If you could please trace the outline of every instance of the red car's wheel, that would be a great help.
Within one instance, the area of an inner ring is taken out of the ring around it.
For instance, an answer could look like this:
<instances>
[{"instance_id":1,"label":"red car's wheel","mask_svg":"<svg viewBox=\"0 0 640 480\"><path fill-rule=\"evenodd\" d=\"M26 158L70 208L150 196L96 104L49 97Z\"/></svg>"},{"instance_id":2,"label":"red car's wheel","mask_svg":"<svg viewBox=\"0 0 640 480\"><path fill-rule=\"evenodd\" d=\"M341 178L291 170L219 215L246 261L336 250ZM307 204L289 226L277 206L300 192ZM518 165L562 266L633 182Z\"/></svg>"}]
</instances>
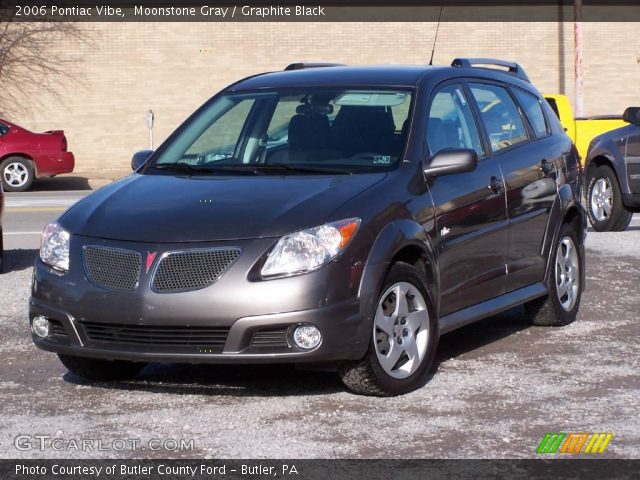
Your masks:
<instances>
[{"instance_id":1,"label":"red car's wheel","mask_svg":"<svg viewBox=\"0 0 640 480\"><path fill-rule=\"evenodd\" d=\"M30 161L21 157L9 157L4 160L0 166L0 172L2 179L3 189L8 192L15 192L26 191L31 185L34 179L34 170Z\"/></svg>"}]
</instances>

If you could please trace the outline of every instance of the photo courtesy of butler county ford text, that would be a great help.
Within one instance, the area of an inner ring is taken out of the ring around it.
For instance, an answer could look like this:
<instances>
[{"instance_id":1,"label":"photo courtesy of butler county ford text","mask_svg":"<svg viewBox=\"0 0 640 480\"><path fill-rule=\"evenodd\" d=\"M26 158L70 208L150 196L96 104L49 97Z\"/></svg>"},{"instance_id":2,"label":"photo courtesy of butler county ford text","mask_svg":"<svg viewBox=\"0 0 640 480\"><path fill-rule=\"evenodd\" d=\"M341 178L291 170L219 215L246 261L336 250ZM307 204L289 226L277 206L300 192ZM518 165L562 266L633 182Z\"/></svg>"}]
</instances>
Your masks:
<instances>
[{"instance_id":1,"label":"photo courtesy of butler county ford text","mask_svg":"<svg viewBox=\"0 0 640 480\"><path fill-rule=\"evenodd\" d=\"M313 478L566 478L631 478L640 467L640 323L640 89L640 1L471 1L238 2L114 1L0 2L0 479Z\"/></svg>"}]
</instances>

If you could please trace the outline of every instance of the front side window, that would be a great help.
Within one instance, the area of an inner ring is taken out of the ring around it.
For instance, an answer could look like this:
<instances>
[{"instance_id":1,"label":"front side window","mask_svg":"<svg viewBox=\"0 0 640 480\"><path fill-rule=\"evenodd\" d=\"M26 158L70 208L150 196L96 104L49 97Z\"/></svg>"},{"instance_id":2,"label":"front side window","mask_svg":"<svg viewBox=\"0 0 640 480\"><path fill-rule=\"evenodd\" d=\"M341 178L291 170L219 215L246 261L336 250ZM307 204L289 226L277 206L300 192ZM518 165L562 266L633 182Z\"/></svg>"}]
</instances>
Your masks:
<instances>
[{"instance_id":1,"label":"front side window","mask_svg":"<svg viewBox=\"0 0 640 480\"><path fill-rule=\"evenodd\" d=\"M252 173L274 171L284 174L298 174L324 170L339 173L355 173L386 170L399 163L405 145L412 95L409 90L331 89L318 88L301 91L272 91L255 93L222 95L196 115L171 142L163 147L149 168L154 169L188 169L192 171L239 171Z\"/></svg>"},{"instance_id":2,"label":"front side window","mask_svg":"<svg viewBox=\"0 0 640 480\"><path fill-rule=\"evenodd\" d=\"M534 95L519 89L513 89L516 97L522 107L527 118L534 132L538 138L545 137L549 132L540 99Z\"/></svg>"},{"instance_id":3,"label":"front side window","mask_svg":"<svg viewBox=\"0 0 640 480\"><path fill-rule=\"evenodd\" d=\"M452 85L443 88L434 97L431 104L427 124L427 145L432 156L445 148L463 148L475 150L480 158L483 154L479 134L468 102L460 86Z\"/></svg>"},{"instance_id":4,"label":"front side window","mask_svg":"<svg viewBox=\"0 0 640 480\"><path fill-rule=\"evenodd\" d=\"M528 140L528 134L522 117L518 108L505 88L499 86L486 84L471 84L471 90L479 110L489 138L492 150L496 152Z\"/></svg>"}]
</instances>

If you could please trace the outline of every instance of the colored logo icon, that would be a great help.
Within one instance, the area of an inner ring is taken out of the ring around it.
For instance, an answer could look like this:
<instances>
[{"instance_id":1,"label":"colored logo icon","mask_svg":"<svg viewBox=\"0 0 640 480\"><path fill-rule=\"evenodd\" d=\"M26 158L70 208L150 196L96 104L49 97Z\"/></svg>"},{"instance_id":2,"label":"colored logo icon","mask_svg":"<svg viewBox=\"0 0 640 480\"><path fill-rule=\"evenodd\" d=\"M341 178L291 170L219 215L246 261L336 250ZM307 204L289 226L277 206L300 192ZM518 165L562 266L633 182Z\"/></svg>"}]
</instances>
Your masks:
<instances>
[{"instance_id":1,"label":"colored logo icon","mask_svg":"<svg viewBox=\"0 0 640 480\"><path fill-rule=\"evenodd\" d=\"M613 433L546 433L536 450L538 454L548 454L567 453L576 454L580 453L587 454L599 454L604 452L613 436Z\"/></svg>"}]
</instances>

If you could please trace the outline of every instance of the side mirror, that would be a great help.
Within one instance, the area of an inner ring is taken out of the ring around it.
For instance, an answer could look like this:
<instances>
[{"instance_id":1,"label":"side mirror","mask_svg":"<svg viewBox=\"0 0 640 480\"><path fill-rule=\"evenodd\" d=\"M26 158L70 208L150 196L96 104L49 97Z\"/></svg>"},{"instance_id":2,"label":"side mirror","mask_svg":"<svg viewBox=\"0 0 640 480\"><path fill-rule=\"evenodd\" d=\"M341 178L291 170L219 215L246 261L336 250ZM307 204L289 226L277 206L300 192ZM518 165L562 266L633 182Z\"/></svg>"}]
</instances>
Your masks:
<instances>
[{"instance_id":1,"label":"side mirror","mask_svg":"<svg viewBox=\"0 0 640 480\"><path fill-rule=\"evenodd\" d=\"M623 116L623 120L628 123L634 124L640 126L640 107L628 107L624 112Z\"/></svg>"},{"instance_id":2,"label":"side mirror","mask_svg":"<svg viewBox=\"0 0 640 480\"><path fill-rule=\"evenodd\" d=\"M142 167L153 153L153 150L142 150L135 153L132 158L131 163L131 167L133 171L137 171L141 167Z\"/></svg>"},{"instance_id":3,"label":"side mirror","mask_svg":"<svg viewBox=\"0 0 640 480\"><path fill-rule=\"evenodd\" d=\"M435 176L469 172L474 171L477 167L478 158L476 151L469 149L443 149L430 158L425 158L423 165L423 173L427 176Z\"/></svg>"}]
</instances>

